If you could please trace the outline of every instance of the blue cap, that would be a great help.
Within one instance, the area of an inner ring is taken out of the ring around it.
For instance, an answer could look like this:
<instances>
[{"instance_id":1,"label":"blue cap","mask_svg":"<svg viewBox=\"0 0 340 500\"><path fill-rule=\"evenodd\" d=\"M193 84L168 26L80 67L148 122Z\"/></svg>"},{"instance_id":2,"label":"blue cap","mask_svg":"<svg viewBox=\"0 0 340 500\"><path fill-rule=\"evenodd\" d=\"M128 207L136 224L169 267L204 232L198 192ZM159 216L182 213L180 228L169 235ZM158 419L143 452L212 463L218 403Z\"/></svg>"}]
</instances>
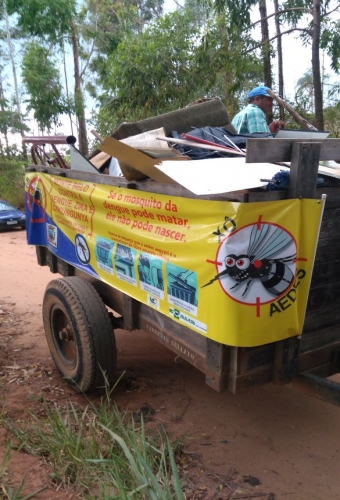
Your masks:
<instances>
[{"instance_id":1,"label":"blue cap","mask_svg":"<svg viewBox=\"0 0 340 500\"><path fill-rule=\"evenodd\" d=\"M268 93L267 94L267 89L271 90L268 88L270 87L262 86L258 86L251 90L248 94L248 99L258 96L262 95L265 96L270 97Z\"/></svg>"}]
</instances>

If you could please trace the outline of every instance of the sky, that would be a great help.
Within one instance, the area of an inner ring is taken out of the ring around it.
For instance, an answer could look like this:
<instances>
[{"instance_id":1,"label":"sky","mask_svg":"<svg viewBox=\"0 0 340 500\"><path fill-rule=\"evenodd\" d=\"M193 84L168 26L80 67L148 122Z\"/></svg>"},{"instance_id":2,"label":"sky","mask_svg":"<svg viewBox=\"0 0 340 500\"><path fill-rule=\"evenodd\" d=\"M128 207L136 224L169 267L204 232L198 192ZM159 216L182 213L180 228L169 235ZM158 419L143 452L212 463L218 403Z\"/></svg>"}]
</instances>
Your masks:
<instances>
[{"instance_id":1,"label":"sky","mask_svg":"<svg viewBox=\"0 0 340 500\"><path fill-rule=\"evenodd\" d=\"M284 77L285 95L290 98L294 98L297 81L309 70L312 68L311 57L312 59L311 45L304 47L301 41L296 33L292 33L282 36L283 62L283 69ZM329 82L340 81L340 76L335 75L330 66L330 59L324 51L320 51L320 63L324 68L325 75L329 75L330 79ZM276 34L274 24L272 21L269 27L270 32L268 36L272 37ZM268 15L273 12L273 2L267 1ZM277 58L273 59L273 69L276 74L275 65L277 68ZM332 19L340 19L340 14L334 13ZM283 32L289 28L282 26L281 31ZM307 22L301 22L300 27L305 26ZM253 14L258 20L258 11ZM305 18L310 21L311 17L309 16Z\"/></svg>"}]
</instances>

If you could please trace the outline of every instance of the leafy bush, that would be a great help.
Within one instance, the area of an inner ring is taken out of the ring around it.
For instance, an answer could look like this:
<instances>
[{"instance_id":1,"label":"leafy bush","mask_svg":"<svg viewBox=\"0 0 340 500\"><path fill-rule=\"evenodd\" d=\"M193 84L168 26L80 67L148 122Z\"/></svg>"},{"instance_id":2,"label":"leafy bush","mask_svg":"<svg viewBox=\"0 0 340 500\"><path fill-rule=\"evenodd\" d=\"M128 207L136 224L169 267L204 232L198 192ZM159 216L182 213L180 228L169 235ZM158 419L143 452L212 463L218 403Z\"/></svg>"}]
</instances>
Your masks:
<instances>
[{"instance_id":1,"label":"leafy bush","mask_svg":"<svg viewBox=\"0 0 340 500\"><path fill-rule=\"evenodd\" d=\"M24 163L19 161L9 159L0 157L0 198L4 199L16 207L24 208Z\"/></svg>"}]
</instances>

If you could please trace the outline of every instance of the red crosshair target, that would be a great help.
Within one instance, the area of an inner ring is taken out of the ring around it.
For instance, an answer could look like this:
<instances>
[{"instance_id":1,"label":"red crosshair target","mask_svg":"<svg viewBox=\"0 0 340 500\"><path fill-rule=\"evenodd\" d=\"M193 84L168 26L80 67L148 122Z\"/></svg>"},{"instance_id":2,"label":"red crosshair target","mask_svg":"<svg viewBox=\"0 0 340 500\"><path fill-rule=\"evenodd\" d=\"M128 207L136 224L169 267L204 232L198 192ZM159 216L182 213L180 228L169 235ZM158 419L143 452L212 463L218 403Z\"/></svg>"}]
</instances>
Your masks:
<instances>
[{"instance_id":1,"label":"red crosshair target","mask_svg":"<svg viewBox=\"0 0 340 500\"><path fill-rule=\"evenodd\" d=\"M305 258L297 258L297 246L294 236L287 230L281 226L270 222L263 222L261 215L257 222L245 226L232 232L221 242L217 250L215 261L208 260L208 262L215 265L217 273L204 287L211 285L218 280L221 287L225 294L235 301L250 306L256 306L257 316L260 316L260 306L274 301L288 292L293 285L296 271L296 262Z\"/></svg>"}]
</instances>

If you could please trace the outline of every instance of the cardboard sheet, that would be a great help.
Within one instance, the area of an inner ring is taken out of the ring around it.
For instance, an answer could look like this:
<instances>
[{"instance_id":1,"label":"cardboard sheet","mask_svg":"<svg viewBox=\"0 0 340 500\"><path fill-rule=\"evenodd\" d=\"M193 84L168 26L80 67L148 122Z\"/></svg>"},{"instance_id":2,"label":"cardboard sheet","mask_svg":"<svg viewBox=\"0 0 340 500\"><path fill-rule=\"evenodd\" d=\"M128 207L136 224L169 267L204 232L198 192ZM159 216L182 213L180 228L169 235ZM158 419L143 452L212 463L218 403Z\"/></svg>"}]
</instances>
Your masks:
<instances>
[{"instance_id":1,"label":"cardboard sheet","mask_svg":"<svg viewBox=\"0 0 340 500\"><path fill-rule=\"evenodd\" d=\"M288 170L290 169L278 165L267 163L245 163L245 158L216 158L218 159L195 160L184 162L164 161L155 167L195 194L200 195L218 194L263 186L280 170ZM267 180L262 183L261 179Z\"/></svg>"},{"instance_id":2,"label":"cardboard sheet","mask_svg":"<svg viewBox=\"0 0 340 500\"><path fill-rule=\"evenodd\" d=\"M179 151L172 147L170 147L168 141L160 140L159 137L163 139L165 138L165 132L163 127L158 129L152 130L139 134L122 139L119 141L130 146L154 158L166 159L170 159L173 157L181 157L182 160L184 157Z\"/></svg>"},{"instance_id":3,"label":"cardboard sheet","mask_svg":"<svg viewBox=\"0 0 340 500\"><path fill-rule=\"evenodd\" d=\"M153 158L134 148L110 137L108 137L100 144L99 149L125 163L141 172L155 181L167 183L176 183L174 179L155 167L160 161L161 159ZM188 158L180 156L175 159L172 163L177 163L178 160L180 163L188 163L179 160L185 160Z\"/></svg>"},{"instance_id":4,"label":"cardboard sheet","mask_svg":"<svg viewBox=\"0 0 340 500\"><path fill-rule=\"evenodd\" d=\"M165 133L164 128L160 128L153 130L149 131L122 139L119 141L131 146L135 148L140 149L156 148L166 150L171 150L171 149L167 142L162 141L157 138L158 136L165 137Z\"/></svg>"},{"instance_id":5,"label":"cardboard sheet","mask_svg":"<svg viewBox=\"0 0 340 500\"><path fill-rule=\"evenodd\" d=\"M101 152L89 160L91 161L90 162L98 169L104 165L104 163L108 161L111 156L103 152Z\"/></svg>"}]
</instances>

